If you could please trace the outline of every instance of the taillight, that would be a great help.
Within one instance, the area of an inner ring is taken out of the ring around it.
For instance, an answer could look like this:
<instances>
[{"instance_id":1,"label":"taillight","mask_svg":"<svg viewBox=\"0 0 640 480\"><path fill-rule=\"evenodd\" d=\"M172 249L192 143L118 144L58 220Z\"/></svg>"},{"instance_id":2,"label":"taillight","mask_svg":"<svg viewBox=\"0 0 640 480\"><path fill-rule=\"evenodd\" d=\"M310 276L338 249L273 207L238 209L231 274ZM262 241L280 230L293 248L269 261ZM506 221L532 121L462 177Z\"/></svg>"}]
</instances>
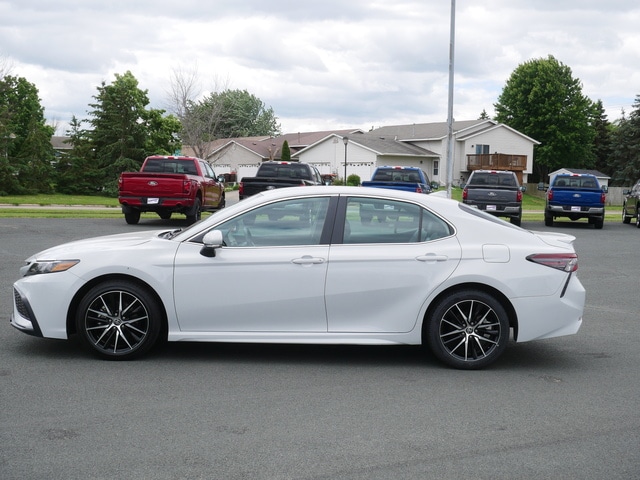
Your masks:
<instances>
[{"instance_id":1,"label":"taillight","mask_svg":"<svg viewBox=\"0 0 640 480\"><path fill-rule=\"evenodd\" d=\"M575 272L578 268L578 258L576 253L546 253L544 254L533 254L526 257L527 260L538 264L543 265L563 271L568 272Z\"/></svg>"},{"instance_id":2,"label":"taillight","mask_svg":"<svg viewBox=\"0 0 640 480\"><path fill-rule=\"evenodd\" d=\"M552 201L553 199L553 190L549 189L547 192L547 200Z\"/></svg>"},{"instance_id":3,"label":"taillight","mask_svg":"<svg viewBox=\"0 0 640 480\"><path fill-rule=\"evenodd\" d=\"M190 180L184 180L183 183L183 191L185 194L189 194L191 191L192 185L192 181Z\"/></svg>"},{"instance_id":4,"label":"taillight","mask_svg":"<svg viewBox=\"0 0 640 480\"><path fill-rule=\"evenodd\" d=\"M239 185L239 191L238 189L239 196L242 196L244 193L244 187L243 182L240 182Z\"/></svg>"},{"instance_id":5,"label":"taillight","mask_svg":"<svg viewBox=\"0 0 640 480\"><path fill-rule=\"evenodd\" d=\"M606 193L602 192L601 195L601 201L599 201L603 204L607 203L606 202Z\"/></svg>"},{"instance_id":6,"label":"taillight","mask_svg":"<svg viewBox=\"0 0 640 480\"><path fill-rule=\"evenodd\" d=\"M522 202L523 194L521 190L518 190L517 193L517 202Z\"/></svg>"},{"instance_id":7,"label":"taillight","mask_svg":"<svg viewBox=\"0 0 640 480\"><path fill-rule=\"evenodd\" d=\"M466 188L464 188L462 194L462 199L465 200L467 199L468 193L468 189Z\"/></svg>"},{"instance_id":8,"label":"taillight","mask_svg":"<svg viewBox=\"0 0 640 480\"><path fill-rule=\"evenodd\" d=\"M421 187L419 185L416 189L416 193L423 193L423 191Z\"/></svg>"}]
</instances>

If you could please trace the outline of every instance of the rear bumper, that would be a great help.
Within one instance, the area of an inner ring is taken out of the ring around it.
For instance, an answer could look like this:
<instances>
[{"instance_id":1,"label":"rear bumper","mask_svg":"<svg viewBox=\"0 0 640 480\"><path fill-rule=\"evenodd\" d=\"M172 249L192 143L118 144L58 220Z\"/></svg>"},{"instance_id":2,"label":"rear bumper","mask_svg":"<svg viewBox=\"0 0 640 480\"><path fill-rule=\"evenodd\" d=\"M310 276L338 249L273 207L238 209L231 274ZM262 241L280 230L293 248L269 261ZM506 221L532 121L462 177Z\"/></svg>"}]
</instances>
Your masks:
<instances>
[{"instance_id":1,"label":"rear bumper","mask_svg":"<svg viewBox=\"0 0 640 480\"><path fill-rule=\"evenodd\" d=\"M605 208L603 207L582 206L560 205L547 205L545 212L549 215L556 216L565 216L573 218L603 217L605 213Z\"/></svg>"},{"instance_id":2,"label":"rear bumper","mask_svg":"<svg viewBox=\"0 0 640 480\"><path fill-rule=\"evenodd\" d=\"M159 197L119 197L119 202L124 210L126 208L138 210L142 212L151 212L166 211L181 212L193 207L193 199L189 198Z\"/></svg>"}]
</instances>

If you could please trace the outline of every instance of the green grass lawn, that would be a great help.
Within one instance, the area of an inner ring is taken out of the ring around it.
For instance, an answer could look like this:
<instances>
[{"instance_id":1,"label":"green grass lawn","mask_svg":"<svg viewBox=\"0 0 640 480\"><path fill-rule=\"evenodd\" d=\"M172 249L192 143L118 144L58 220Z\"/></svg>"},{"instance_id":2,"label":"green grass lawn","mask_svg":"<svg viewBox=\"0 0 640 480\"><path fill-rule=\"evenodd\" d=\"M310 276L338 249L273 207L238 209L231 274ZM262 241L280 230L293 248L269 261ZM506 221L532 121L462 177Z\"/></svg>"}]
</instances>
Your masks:
<instances>
[{"instance_id":1,"label":"green grass lawn","mask_svg":"<svg viewBox=\"0 0 640 480\"><path fill-rule=\"evenodd\" d=\"M55 194L51 195L0 196L0 218L20 217L47 218L117 218L122 216L117 198L96 196L64 195ZM525 193L523 197L523 221L542 221L545 198ZM606 215L606 221L620 221L621 206L609 206ZM452 188L452 198L461 202L462 192L461 188ZM45 206L50 207L45 209L36 207L15 209L19 205ZM141 218L157 218L157 214L147 213ZM102 207L97 209L92 207Z\"/></svg>"}]
</instances>

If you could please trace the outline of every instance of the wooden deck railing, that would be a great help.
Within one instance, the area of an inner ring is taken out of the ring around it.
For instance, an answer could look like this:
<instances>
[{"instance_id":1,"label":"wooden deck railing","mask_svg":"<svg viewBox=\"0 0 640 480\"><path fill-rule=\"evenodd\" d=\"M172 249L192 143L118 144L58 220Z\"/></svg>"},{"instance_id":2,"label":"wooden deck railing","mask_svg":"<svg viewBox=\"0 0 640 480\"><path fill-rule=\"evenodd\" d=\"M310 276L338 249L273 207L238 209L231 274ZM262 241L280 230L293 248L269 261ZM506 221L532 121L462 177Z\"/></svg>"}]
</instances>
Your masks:
<instances>
[{"instance_id":1,"label":"wooden deck railing","mask_svg":"<svg viewBox=\"0 0 640 480\"><path fill-rule=\"evenodd\" d=\"M482 169L507 170L516 172L520 171L521 172L526 169L527 159L527 155L518 155L496 153L492 154L471 154L467 155L467 168L469 171Z\"/></svg>"}]
</instances>

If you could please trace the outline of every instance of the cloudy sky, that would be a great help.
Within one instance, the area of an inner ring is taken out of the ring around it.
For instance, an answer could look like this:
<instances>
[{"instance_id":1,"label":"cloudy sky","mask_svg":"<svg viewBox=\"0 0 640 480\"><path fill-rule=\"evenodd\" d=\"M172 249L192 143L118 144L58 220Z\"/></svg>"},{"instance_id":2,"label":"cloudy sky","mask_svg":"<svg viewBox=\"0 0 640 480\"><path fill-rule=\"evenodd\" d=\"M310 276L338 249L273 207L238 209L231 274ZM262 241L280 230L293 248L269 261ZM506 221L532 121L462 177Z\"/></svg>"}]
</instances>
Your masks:
<instances>
[{"instance_id":1,"label":"cloudy sky","mask_svg":"<svg viewBox=\"0 0 640 480\"><path fill-rule=\"evenodd\" d=\"M72 115L84 119L101 82L111 83L116 75L130 70L148 92L152 108L167 108L173 72L196 72L203 93L224 88L247 90L273 109L285 133L354 127L366 130L384 125L447 121L447 111L451 1L441 0L112 0L103 3L84 0L0 0L0 62L11 67L11 74L24 77L38 88L47 119L62 130ZM583 84L583 93L593 100L602 100L610 121L619 118L623 107L627 113L640 89L640 7L637 0L460 0L456 1L454 115L456 120L477 119L483 109L493 116L494 105L512 71L527 60L553 56L565 64Z\"/></svg>"}]
</instances>

